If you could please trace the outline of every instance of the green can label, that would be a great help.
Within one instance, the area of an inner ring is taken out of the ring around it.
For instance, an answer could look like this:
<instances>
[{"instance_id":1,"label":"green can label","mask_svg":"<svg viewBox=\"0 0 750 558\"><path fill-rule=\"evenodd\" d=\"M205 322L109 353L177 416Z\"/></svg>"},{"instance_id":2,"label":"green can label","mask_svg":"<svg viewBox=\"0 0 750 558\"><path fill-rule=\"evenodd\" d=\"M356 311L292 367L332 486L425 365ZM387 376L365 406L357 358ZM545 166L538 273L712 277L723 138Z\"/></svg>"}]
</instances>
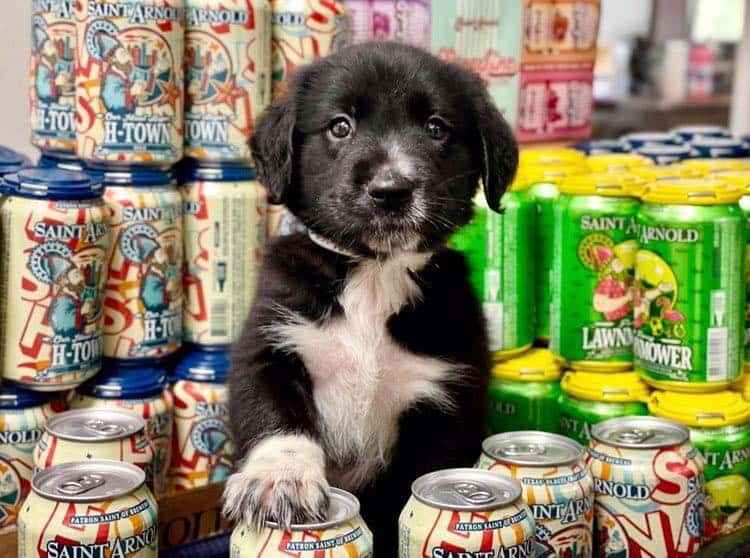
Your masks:
<instances>
[{"instance_id":1,"label":"green can label","mask_svg":"<svg viewBox=\"0 0 750 558\"><path fill-rule=\"evenodd\" d=\"M605 420L613 418L628 416L645 416L649 414L646 403L634 401L628 402L587 401L564 395L560 398L559 427L558 432L563 435L575 440L585 446L589 445L591 427Z\"/></svg>"},{"instance_id":2,"label":"green can label","mask_svg":"<svg viewBox=\"0 0 750 558\"><path fill-rule=\"evenodd\" d=\"M559 399L561 392L559 381L541 382L518 382L501 379L493 379L490 383L489 393L490 397L490 408L487 418L489 431L493 434L497 433L526 430L536 430L555 433L558 431Z\"/></svg>"},{"instance_id":3,"label":"green can label","mask_svg":"<svg viewBox=\"0 0 750 558\"><path fill-rule=\"evenodd\" d=\"M634 325L636 329L634 348L636 367L649 378L658 381L697 383L732 381L737 378L741 369L741 353L744 341L744 226L739 207L735 205L705 207L650 205L642 207L638 218L640 247L636 258L635 313Z\"/></svg>"},{"instance_id":4,"label":"green can label","mask_svg":"<svg viewBox=\"0 0 750 558\"><path fill-rule=\"evenodd\" d=\"M532 228L534 263L535 261L534 288L534 302L536 318L535 322L537 339L548 339L550 335L550 316L552 301L551 275L553 263L553 249L554 207L559 195L558 187L551 183L539 183L530 187L529 192L535 203L535 221Z\"/></svg>"},{"instance_id":5,"label":"green can label","mask_svg":"<svg viewBox=\"0 0 750 558\"><path fill-rule=\"evenodd\" d=\"M475 205L475 216L471 222L454 236L450 244L466 255L469 264L471 282L482 304L487 324L489 347L492 352L506 351L529 346L533 341L534 333L533 310L533 293L526 285L532 275L532 261L529 256L531 248L531 228L529 224L533 216L533 206L525 192L508 192L502 197L503 214L498 214L479 204Z\"/></svg>"},{"instance_id":6,"label":"green can label","mask_svg":"<svg viewBox=\"0 0 750 558\"><path fill-rule=\"evenodd\" d=\"M745 363L750 364L750 196L744 196L740 201L740 206L743 212L745 219L746 242L745 249L745 313L744 358Z\"/></svg>"},{"instance_id":7,"label":"green can label","mask_svg":"<svg viewBox=\"0 0 750 558\"><path fill-rule=\"evenodd\" d=\"M637 249L637 228L636 215L639 202L630 198L608 198L596 196L574 196L564 195L555 210L555 246L553 258L553 289L551 349L570 362L625 363L632 361L633 330L632 323L634 266Z\"/></svg>"}]
</instances>

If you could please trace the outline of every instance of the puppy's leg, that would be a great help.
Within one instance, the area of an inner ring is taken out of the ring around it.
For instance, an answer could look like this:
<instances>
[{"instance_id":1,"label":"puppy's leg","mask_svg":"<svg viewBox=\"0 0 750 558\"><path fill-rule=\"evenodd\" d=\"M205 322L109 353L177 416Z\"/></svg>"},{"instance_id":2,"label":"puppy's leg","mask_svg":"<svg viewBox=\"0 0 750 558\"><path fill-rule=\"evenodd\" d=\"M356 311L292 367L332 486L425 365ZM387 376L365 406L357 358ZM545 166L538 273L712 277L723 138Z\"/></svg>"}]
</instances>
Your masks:
<instances>
[{"instance_id":1,"label":"puppy's leg","mask_svg":"<svg viewBox=\"0 0 750 558\"><path fill-rule=\"evenodd\" d=\"M249 524L260 524L270 519L284 526L311 520L323 520L328 506L328 484L325 477L325 459L323 449L308 436L296 434L274 434L257 443L249 453L237 472L228 479L224 494L224 514L234 520L242 518Z\"/></svg>"}]
</instances>

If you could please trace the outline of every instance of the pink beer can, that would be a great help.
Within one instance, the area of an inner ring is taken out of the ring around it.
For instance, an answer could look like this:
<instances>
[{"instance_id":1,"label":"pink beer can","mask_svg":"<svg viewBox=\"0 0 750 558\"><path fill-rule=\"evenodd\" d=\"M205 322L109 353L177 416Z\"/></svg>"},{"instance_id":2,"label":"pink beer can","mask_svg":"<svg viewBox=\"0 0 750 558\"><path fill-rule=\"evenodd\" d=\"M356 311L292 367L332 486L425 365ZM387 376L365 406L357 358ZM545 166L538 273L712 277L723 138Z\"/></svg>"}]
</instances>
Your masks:
<instances>
[{"instance_id":1,"label":"pink beer can","mask_svg":"<svg viewBox=\"0 0 750 558\"><path fill-rule=\"evenodd\" d=\"M75 0L33 0L31 4L32 14L32 45L30 67L30 83L29 90L32 143L44 152L57 152L72 153L75 149L75 73L76 31L74 15Z\"/></svg>"},{"instance_id":2,"label":"pink beer can","mask_svg":"<svg viewBox=\"0 0 750 558\"><path fill-rule=\"evenodd\" d=\"M104 164L169 166L182 158L184 129L183 118L183 92L184 0L76 0L77 53L76 76L76 154L92 166Z\"/></svg>"},{"instance_id":3,"label":"pink beer can","mask_svg":"<svg viewBox=\"0 0 750 558\"><path fill-rule=\"evenodd\" d=\"M351 39L353 43L360 43L372 40L390 40L409 44L429 50L431 45L431 0L346 0L346 7L350 14Z\"/></svg>"},{"instance_id":4,"label":"pink beer can","mask_svg":"<svg viewBox=\"0 0 750 558\"><path fill-rule=\"evenodd\" d=\"M248 142L254 128L254 121L271 101L271 33L270 6L267 0L186 0L185 69L186 80L185 137L185 156L202 161L250 163L251 156Z\"/></svg>"},{"instance_id":5,"label":"pink beer can","mask_svg":"<svg viewBox=\"0 0 750 558\"><path fill-rule=\"evenodd\" d=\"M280 96L285 87L285 83L296 67L307 64L341 49L348 42L349 26L349 17L341 1L335 0L272 0L272 80L274 97Z\"/></svg>"},{"instance_id":6,"label":"pink beer can","mask_svg":"<svg viewBox=\"0 0 750 558\"><path fill-rule=\"evenodd\" d=\"M228 373L229 361L225 346L203 347L189 345L174 371L172 391L174 402L173 446L169 482L170 491L184 491L225 480L232 470L237 450L229 428L229 392L225 383Z\"/></svg>"}]
</instances>

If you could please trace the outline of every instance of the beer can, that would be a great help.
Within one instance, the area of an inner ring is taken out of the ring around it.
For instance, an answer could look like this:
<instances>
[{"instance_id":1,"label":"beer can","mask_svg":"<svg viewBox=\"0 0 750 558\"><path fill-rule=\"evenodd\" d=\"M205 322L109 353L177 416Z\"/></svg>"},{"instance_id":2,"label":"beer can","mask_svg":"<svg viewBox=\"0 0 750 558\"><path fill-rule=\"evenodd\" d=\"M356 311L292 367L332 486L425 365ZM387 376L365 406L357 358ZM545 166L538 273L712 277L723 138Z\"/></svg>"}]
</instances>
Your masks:
<instances>
[{"instance_id":1,"label":"beer can","mask_svg":"<svg viewBox=\"0 0 750 558\"><path fill-rule=\"evenodd\" d=\"M146 423L142 418L126 412L110 409L76 409L56 414L48 420L44 431L34 451L33 460L35 473L63 463L100 459L121 461L135 465L144 471L146 484L153 491L155 481L154 466L154 451L145 432Z\"/></svg>"},{"instance_id":2,"label":"beer can","mask_svg":"<svg viewBox=\"0 0 750 558\"><path fill-rule=\"evenodd\" d=\"M321 1L297 0L271 0L272 16L272 87L274 98L280 95L286 87L286 82L296 68L338 51L348 43L349 19L347 11L340 0Z\"/></svg>"},{"instance_id":3,"label":"beer can","mask_svg":"<svg viewBox=\"0 0 750 558\"><path fill-rule=\"evenodd\" d=\"M43 153L40 157L36 165L41 168L55 168L63 170L68 170L80 172L86 172L82 161L73 154L61 153Z\"/></svg>"},{"instance_id":4,"label":"beer can","mask_svg":"<svg viewBox=\"0 0 750 558\"><path fill-rule=\"evenodd\" d=\"M645 145L635 150L637 154L650 158L656 165L668 165L674 163L678 163L686 159L693 157L695 153L689 146L681 145Z\"/></svg>"},{"instance_id":5,"label":"beer can","mask_svg":"<svg viewBox=\"0 0 750 558\"><path fill-rule=\"evenodd\" d=\"M730 135L729 130L725 127L714 125L688 125L677 127L671 130L671 134L680 136L684 142L689 142L700 137L729 137Z\"/></svg>"},{"instance_id":6,"label":"beer can","mask_svg":"<svg viewBox=\"0 0 750 558\"><path fill-rule=\"evenodd\" d=\"M412 485L412 494L399 518L399 558L449 558L463 554L470 556L495 556L529 558L535 556L535 523L530 509L523 500L521 484L517 480L499 475L493 472L474 469L450 469L430 473L418 478Z\"/></svg>"},{"instance_id":7,"label":"beer can","mask_svg":"<svg viewBox=\"0 0 750 558\"><path fill-rule=\"evenodd\" d=\"M102 184L81 173L51 169L30 168L4 176L0 206L0 239L3 257L0 263L0 369L4 378L38 390L63 390L72 388L95 374L101 367L104 289L106 278L106 259L110 244L110 224L107 209L102 201Z\"/></svg>"},{"instance_id":8,"label":"beer can","mask_svg":"<svg viewBox=\"0 0 750 558\"><path fill-rule=\"evenodd\" d=\"M130 464L110 461L94 460L61 464L39 473L32 480L32 492L24 503L18 526L18 558L78 558L91 557L154 558L158 555L157 502L144 484L144 472Z\"/></svg>"},{"instance_id":9,"label":"beer can","mask_svg":"<svg viewBox=\"0 0 750 558\"><path fill-rule=\"evenodd\" d=\"M649 401L649 410L652 415L671 419L689 428L691 442L702 456L705 464L704 472L706 497L705 502L705 525L704 540L711 540L750 523L750 404L738 393L729 390L716 393L689 394L654 391Z\"/></svg>"},{"instance_id":10,"label":"beer can","mask_svg":"<svg viewBox=\"0 0 750 558\"><path fill-rule=\"evenodd\" d=\"M330 488L330 504L327 519L323 522L304 524L294 524L288 529L281 529L276 523L269 521L261 528L252 527L243 523L237 526L232 533L230 544L230 558L280 558L292 555L299 558L315 558L324 556L328 558L373 558L373 538L371 532L361 517L359 501L352 494L336 488Z\"/></svg>"},{"instance_id":11,"label":"beer can","mask_svg":"<svg viewBox=\"0 0 750 558\"><path fill-rule=\"evenodd\" d=\"M425 0L346 0L346 9L350 12L351 24L351 37L352 43L361 43L374 40L384 40L401 42L420 47L426 50L430 50L431 44L431 9L430 2Z\"/></svg>"},{"instance_id":12,"label":"beer can","mask_svg":"<svg viewBox=\"0 0 750 558\"><path fill-rule=\"evenodd\" d=\"M533 290L526 288L529 278L533 276L533 259L528 257L532 248L531 225L535 207L527 191L528 183L520 172L510 188L501 198L502 214L490 210L482 193L478 193L474 199L474 218L450 239L451 246L466 255L472 285L482 305L487 326L489 349L497 361L522 353L533 345L534 335Z\"/></svg>"},{"instance_id":13,"label":"beer can","mask_svg":"<svg viewBox=\"0 0 750 558\"><path fill-rule=\"evenodd\" d=\"M521 483L525 500L535 520L536 556L588 558L592 557L594 502L593 480L584 462L584 448L575 441L560 435L537 431L518 431L499 434L486 439L482 445L482 454L476 466L516 480Z\"/></svg>"},{"instance_id":14,"label":"beer can","mask_svg":"<svg viewBox=\"0 0 750 558\"><path fill-rule=\"evenodd\" d=\"M635 168L643 166L651 166L655 164L650 158L634 153L609 153L605 154L592 155L587 158L585 162L591 173L628 172Z\"/></svg>"},{"instance_id":15,"label":"beer can","mask_svg":"<svg viewBox=\"0 0 750 558\"><path fill-rule=\"evenodd\" d=\"M688 429L672 421L653 417L621 417L602 422L592 428L592 438L586 459L594 480L595 500L595 529L599 558L616 556L691 556L700 548L704 525L704 497L703 460L690 442Z\"/></svg>"},{"instance_id":16,"label":"beer can","mask_svg":"<svg viewBox=\"0 0 750 558\"><path fill-rule=\"evenodd\" d=\"M256 181L253 169L225 166L220 168L193 166L187 170L187 181L182 187L185 258L184 289L183 337L186 342L205 345L225 345L233 342L242 329L255 296L267 231L267 197L265 189Z\"/></svg>"},{"instance_id":17,"label":"beer can","mask_svg":"<svg viewBox=\"0 0 750 558\"><path fill-rule=\"evenodd\" d=\"M269 203L267 207L267 238L270 239L280 236L284 236L306 232L306 229L296 216L293 215L285 206Z\"/></svg>"},{"instance_id":18,"label":"beer can","mask_svg":"<svg viewBox=\"0 0 750 558\"><path fill-rule=\"evenodd\" d=\"M561 382L562 395L559 400L559 412L554 418L559 422L558 432L584 445L589 445L591 426L609 419L624 416L644 416L649 414L647 404L650 391L647 385L633 372L608 373L604 374L594 372L570 371L565 373Z\"/></svg>"},{"instance_id":19,"label":"beer can","mask_svg":"<svg viewBox=\"0 0 750 558\"><path fill-rule=\"evenodd\" d=\"M560 364L549 350L538 348L533 348L518 356L498 363L493 366L489 389L490 409L488 415L488 427L490 432L495 433L522 430L540 430L550 432L557 432L559 427L558 421L559 407L558 401L561 394L559 379L561 375Z\"/></svg>"},{"instance_id":20,"label":"beer can","mask_svg":"<svg viewBox=\"0 0 750 558\"><path fill-rule=\"evenodd\" d=\"M750 148L741 139L728 137L699 137L691 140L690 145L699 157L708 158L742 158L750 156Z\"/></svg>"},{"instance_id":21,"label":"beer can","mask_svg":"<svg viewBox=\"0 0 750 558\"><path fill-rule=\"evenodd\" d=\"M631 150L635 150L645 146L660 145L679 145L683 143L682 139L679 135L668 132L634 132L636 133L626 134L619 139L629 146Z\"/></svg>"},{"instance_id":22,"label":"beer can","mask_svg":"<svg viewBox=\"0 0 750 558\"><path fill-rule=\"evenodd\" d=\"M74 0L49 0L32 2L30 79L29 86L31 142L44 153L53 152L71 153L75 151L75 83L76 45L75 4Z\"/></svg>"},{"instance_id":23,"label":"beer can","mask_svg":"<svg viewBox=\"0 0 750 558\"><path fill-rule=\"evenodd\" d=\"M638 215L639 239L640 246L635 259L634 329L635 367L645 381L658 388L697 392L723 389L738 378L743 366L745 281L744 272L745 246L745 221L738 203L743 192L718 180L681 179L660 181L642 195L643 204Z\"/></svg>"},{"instance_id":24,"label":"beer can","mask_svg":"<svg viewBox=\"0 0 750 558\"><path fill-rule=\"evenodd\" d=\"M688 160L682 163L683 167L694 169L703 176L706 176L716 172L739 170L750 170L750 160L737 158L720 158L716 159L706 158L697 158Z\"/></svg>"},{"instance_id":25,"label":"beer can","mask_svg":"<svg viewBox=\"0 0 750 558\"><path fill-rule=\"evenodd\" d=\"M576 164L556 165L541 165L525 167L521 170L529 183L528 194L533 201L535 208L532 230L532 240L535 272L532 277L534 285L535 335L537 341L543 344L548 343L550 332L550 317L552 299L551 280L553 253L553 242L552 233L554 225L554 207L559 197L559 184L565 177L586 172L585 166Z\"/></svg>"},{"instance_id":26,"label":"beer can","mask_svg":"<svg viewBox=\"0 0 750 558\"><path fill-rule=\"evenodd\" d=\"M184 120L183 94L184 0L76 0L75 6L77 54L76 89L76 154L90 166L115 165L126 167L133 165L169 166L181 160L183 151Z\"/></svg>"},{"instance_id":27,"label":"beer can","mask_svg":"<svg viewBox=\"0 0 750 558\"><path fill-rule=\"evenodd\" d=\"M575 144L574 148L588 155L593 155L615 153L625 153L629 151L629 145L619 140L606 140L593 140L582 142Z\"/></svg>"},{"instance_id":28,"label":"beer can","mask_svg":"<svg viewBox=\"0 0 750 558\"><path fill-rule=\"evenodd\" d=\"M23 155L9 148L0 145L0 183L3 176L17 172L25 168L32 166L31 161Z\"/></svg>"},{"instance_id":29,"label":"beer can","mask_svg":"<svg viewBox=\"0 0 750 558\"><path fill-rule=\"evenodd\" d=\"M16 524L17 516L23 501L29 493L33 469L32 453L48 419L58 410L54 400L46 394L23 389L12 384L0 380L0 532Z\"/></svg>"},{"instance_id":30,"label":"beer can","mask_svg":"<svg viewBox=\"0 0 750 558\"><path fill-rule=\"evenodd\" d=\"M564 165L583 165L587 159L586 154L578 150L569 148L526 148L519 151L519 167L525 170L533 167L549 165L559 166Z\"/></svg>"},{"instance_id":31,"label":"beer can","mask_svg":"<svg viewBox=\"0 0 750 558\"><path fill-rule=\"evenodd\" d=\"M188 345L174 371L172 390L174 401L173 449L169 478L170 491L188 490L225 480L232 470L237 449L231 434L229 423L229 392L225 383L228 373L229 361L226 347L201 347Z\"/></svg>"},{"instance_id":32,"label":"beer can","mask_svg":"<svg viewBox=\"0 0 750 558\"><path fill-rule=\"evenodd\" d=\"M629 177L614 173L571 176L560 184L561 197L554 210L554 242L552 278L552 310L550 348L554 353L567 361L573 369L615 372L632 368L632 342L633 276L636 252L638 248L636 216L639 204L629 191Z\"/></svg>"},{"instance_id":33,"label":"beer can","mask_svg":"<svg viewBox=\"0 0 750 558\"><path fill-rule=\"evenodd\" d=\"M71 409L105 408L130 413L140 417L146 421L145 434L151 443L154 454L154 494L158 497L166 492L166 481L171 458L172 415L173 407L172 395L168 388L166 372L161 368L153 366L133 366L124 361L105 359L101 373L83 384L70 394L68 402Z\"/></svg>"},{"instance_id":34,"label":"beer can","mask_svg":"<svg viewBox=\"0 0 750 558\"><path fill-rule=\"evenodd\" d=\"M744 367L745 371L750 370L750 168L746 170L731 171L731 170L717 172L713 174L713 178L738 188L743 194L739 201L739 204L745 219L745 237L746 243L745 248L744 269L745 287L744 338Z\"/></svg>"},{"instance_id":35,"label":"beer can","mask_svg":"<svg viewBox=\"0 0 750 558\"><path fill-rule=\"evenodd\" d=\"M251 163L249 140L254 128L254 121L271 101L271 33L270 6L268 0L186 0L185 64L186 68L185 156L202 161Z\"/></svg>"},{"instance_id":36,"label":"beer can","mask_svg":"<svg viewBox=\"0 0 750 558\"><path fill-rule=\"evenodd\" d=\"M105 306L104 350L105 357L124 359L142 363L175 353L181 345L183 292L182 288L183 242L182 198L171 173L145 171L131 172L111 170L101 173L105 188L104 198L110 210L113 233L113 243L109 261Z\"/></svg>"}]
</instances>

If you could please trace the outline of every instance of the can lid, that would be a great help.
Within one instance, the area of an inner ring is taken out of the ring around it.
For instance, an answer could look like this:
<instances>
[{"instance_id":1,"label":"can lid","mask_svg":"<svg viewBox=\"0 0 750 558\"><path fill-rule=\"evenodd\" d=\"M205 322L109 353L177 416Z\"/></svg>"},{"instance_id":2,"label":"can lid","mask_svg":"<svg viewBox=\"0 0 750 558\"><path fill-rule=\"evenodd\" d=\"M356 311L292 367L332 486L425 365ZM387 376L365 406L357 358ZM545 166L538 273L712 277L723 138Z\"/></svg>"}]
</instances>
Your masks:
<instances>
[{"instance_id":1,"label":"can lid","mask_svg":"<svg viewBox=\"0 0 750 558\"><path fill-rule=\"evenodd\" d=\"M561 367L559 362L552 352L546 349L533 348L519 356L497 363L492 370L492 375L497 378L513 381L528 382L545 382L559 380L561 373Z\"/></svg>"},{"instance_id":2,"label":"can lid","mask_svg":"<svg viewBox=\"0 0 750 558\"><path fill-rule=\"evenodd\" d=\"M411 489L415 498L427 505L436 508L457 511L485 511L498 509L513 503L520 499L522 494L522 485L514 479L501 476L491 471L465 468L443 470L429 473L420 477L413 482Z\"/></svg>"},{"instance_id":3,"label":"can lid","mask_svg":"<svg viewBox=\"0 0 750 558\"><path fill-rule=\"evenodd\" d=\"M86 168L86 172L97 180L101 181L104 186L131 186L135 187L142 186L154 186L169 185L175 183L174 171L168 170L164 170L156 168L132 169L115 167L110 169L106 168Z\"/></svg>"},{"instance_id":4,"label":"can lid","mask_svg":"<svg viewBox=\"0 0 750 558\"><path fill-rule=\"evenodd\" d=\"M750 167L746 170L725 170L712 173L711 177L741 189L745 195L750 194Z\"/></svg>"},{"instance_id":5,"label":"can lid","mask_svg":"<svg viewBox=\"0 0 750 558\"><path fill-rule=\"evenodd\" d=\"M547 183L558 184L567 176L582 174L587 173L587 168L581 164L562 164L558 165L542 165L531 167L525 167L523 171L530 185L541 183Z\"/></svg>"},{"instance_id":6,"label":"can lid","mask_svg":"<svg viewBox=\"0 0 750 558\"><path fill-rule=\"evenodd\" d=\"M659 204L709 205L723 205L737 203L742 196L744 192L735 186L727 184L721 180L704 178L700 179L666 179L650 183L641 195L643 202Z\"/></svg>"},{"instance_id":7,"label":"can lid","mask_svg":"<svg viewBox=\"0 0 750 558\"><path fill-rule=\"evenodd\" d=\"M28 158L13 150L4 146L0 146L0 176L4 176L6 174L17 172L23 168L31 166L31 162Z\"/></svg>"},{"instance_id":8,"label":"can lid","mask_svg":"<svg viewBox=\"0 0 750 558\"><path fill-rule=\"evenodd\" d=\"M694 147L698 148L702 147L711 148L723 148L744 150L744 141L738 138L726 137L720 137L700 136L692 139L690 143Z\"/></svg>"},{"instance_id":9,"label":"can lid","mask_svg":"<svg viewBox=\"0 0 750 558\"><path fill-rule=\"evenodd\" d=\"M602 140L594 140L576 143L574 148L589 155L595 154L614 153L624 153L628 151L628 146L619 140L613 139L604 139Z\"/></svg>"},{"instance_id":10,"label":"can lid","mask_svg":"<svg viewBox=\"0 0 750 558\"><path fill-rule=\"evenodd\" d=\"M592 155L587 159L586 163L591 172L600 173L611 171L626 171L641 166L650 166L655 165L653 161L647 157L632 153L612 153L610 154L604 154Z\"/></svg>"},{"instance_id":11,"label":"can lid","mask_svg":"<svg viewBox=\"0 0 750 558\"><path fill-rule=\"evenodd\" d=\"M638 154L651 158L657 158L661 156L676 156L684 158L687 158L691 156L693 152L689 146L681 145L659 144L647 144L637 149Z\"/></svg>"},{"instance_id":12,"label":"can lid","mask_svg":"<svg viewBox=\"0 0 750 558\"><path fill-rule=\"evenodd\" d=\"M649 416L628 416L609 419L592 426L591 431L591 437L599 442L618 447L641 449L652 449L681 445L689 440L689 432L687 428L671 420Z\"/></svg>"},{"instance_id":13,"label":"can lid","mask_svg":"<svg viewBox=\"0 0 750 558\"><path fill-rule=\"evenodd\" d=\"M620 138L621 141L625 142L634 147L640 147L649 144L678 144L682 143L682 138L679 136L670 132L637 132L625 135Z\"/></svg>"},{"instance_id":14,"label":"can lid","mask_svg":"<svg viewBox=\"0 0 750 558\"><path fill-rule=\"evenodd\" d=\"M665 179L696 178L700 177L701 173L694 168L688 167L681 163L676 163L669 165L663 165L638 167L631 169L630 173L639 177L648 182Z\"/></svg>"},{"instance_id":15,"label":"can lid","mask_svg":"<svg viewBox=\"0 0 750 558\"><path fill-rule=\"evenodd\" d=\"M746 372L743 372L739 379L732 384L731 388L735 391L741 393L746 400L750 401L750 374Z\"/></svg>"},{"instance_id":16,"label":"can lid","mask_svg":"<svg viewBox=\"0 0 750 558\"><path fill-rule=\"evenodd\" d=\"M78 393L104 399L142 399L154 397L161 394L167 386L167 373L165 369L152 365L133 366L124 361L104 358L101 372L75 389Z\"/></svg>"},{"instance_id":17,"label":"can lid","mask_svg":"<svg viewBox=\"0 0 750 558\"><path fill-rule=\"evenodd\" d=\"M56 414L49 419L46 425L46 429L49 434L60 439L82 442L105 442L129 437L144 430L146 425L145 421L140 417L124 412L111 409L76 409Z\"/></svg>"},{"instance_id":18,"label":"can lid","mask_svg":"<svg viewBox=\"0 0 750 558\"><path fill-rule=\"evenodd\" d=\"M687 426L700 427L718 427L746 423L750 418L750 403L746 402L740 394L734 391L727 390L714 393L697 393L693 394L672 392L656 391L652 393L648 404L649 410L653 415L671 419Z\"/></svg>"},{"instance_id":19,"label":"can lid","mask_svg":"<svg viewBox=\"0 0 750 558\"><path fill-rule=\"evenodd\" d=\"M227 181L250 181L256 179L256 173L254 168L248 166L236 165L212 165L203 163L189 158L181 169L181 180Z\"/></svg>"},{"instance_id":20,"label":"can lid","mask_svg":"<svg viewBox=\"0 0 750 558\"><path fill-rule=\"evenodd\" d=\"M628 173L614 172L607 173L599 173L569 176L559 186L560 192L565 194L580 195L591 195L613 197L628 197L633 196L631 190L641 180Z\"/></svg>"},{"instance_id":21,"label":"can lid","mask_svg":"<svg viewBox=\"0 0 750 558\"><path fill-rule=\"evenodd\" d=\"M529 148L520 150L519 157L519 162L520 166L553 165L578 164L584 163L586 155L581 152L574 149L564 148Z\"/></svg>"},{"instance_id":22,"label":"can lid","mask_svg":"<svg viewBox=\"0 0 750 558\"><path fill-rule=\"evenodd\" d=\"M322 522L299 524L293 524L289 527L291 531L305 531L329 529L346 522L358 516L360 512L360 502L353 494L338 488L331 487L329 490L330 503L326 519ZM266 526L272 529L278 529L279 525L275 522L271 521L266 521Z\"/></svg>"},{"instance_id":23,"label":"can lid","mask_svg":"<svg viewBox=\"0 0 750 558\"><path fill-rule=\"evenodd\" d=\"M31 483L32 489L39 495L48 499L64 502L94 502L114 499L129 494L143 485L146 478L143 470L129 463L110 460L88 460L84 461L62 463L40 471L33 476Z\"/></svg>"},{"instance_id":24,"label":"can lid","mask_svg":"<svg viewBox=\"0 0 750 558\"><path fill-rule=\"evenodd\" d=\"M686 139L691 139L694 137L701 136L724 137L730 135L728 129L720 126L712 125L688 125L684 126L680 126L672 129L670 133L679 135Z\"/></svg>"},{"instance_id":25,"label":"can lid","mask_svg":"<svg viewBox=\"0 0 750 558\"><path fill-rule=\"evenodd\" d=\"M647 403L650 390L646 383L642 381L635 372L622 372L605 374L579 371L568 371L564 375L561 382L561 389L567 394L573 397L590 401L599 401L616 403L637 402Z\"/></svg>"},{"instance_id":26,"label":"can lid","mask_svg":"<svg viewBox=\"0 0 750 558\"><path fill-rule=\"evenodd\" d=\"M7 381L0 379L0 409L20 409L41 406L53 399L56 394L53 392L39 392L26 389Z\"/></svg>"},{"instance_id":27,"label":"can lid","mask_svg":"<svg viewBox=\"0 0 750 558\"><path fill-rule=\"evenodd\" d=\"M56 152L43 152L38 161L36 166L43 168L56 168L64 170L70 170L80 172L84 172L84 163L72 153Z\"/></svg>"},{"instance_id":28,"label":"can lid","mask_svg":"<svg viewBox=\"0 0 750 558\"><path fill-rule=\"evenodd\" d=\"M518 431L498 434L485 439L482 445L483 452L492 458L512 465L535 466L549 466L564 465L576 462L582 459L584 451L582 446L573 440L561 435L538 431Z\"/></svg>"},{"instance_id":29,"label":"can lid","mask_svg":"<svg viewBox=\"0 0 750 558\"><path fill-rule=\"evenodd\" d=\"M173 379L179 379L202 382L223 383L227 378L229 367L229 361L228 346L216 346L209 348L190 344L186 344L180 359L173 371Z\"/></svg>"},{"instance_id":30,"label":"can lid","mask_svg":"<svg viewBox=\"0 0 750 558\"><path fill-rule=\"evenodd\" d=\"M697 158L683 161L681 165L688 168L693 168L703 175L724 170L735 170L750 169L750 161L745 160L738 158L719 158L715 159L707 158Z\"/></svg>"},{"instance_id":31,"label":"can lid","mask_svg":"<svg viewBox=\"0 0 750 558\"><path fill-rule=\"evenodd\" d=\"M51 168L40 168L28 168L4 176L2 190L7 194L35 198L70 200L88 199L101 197L103 189L101 182L95 180L81 172Z\"/></svg>"}]
</instances>

